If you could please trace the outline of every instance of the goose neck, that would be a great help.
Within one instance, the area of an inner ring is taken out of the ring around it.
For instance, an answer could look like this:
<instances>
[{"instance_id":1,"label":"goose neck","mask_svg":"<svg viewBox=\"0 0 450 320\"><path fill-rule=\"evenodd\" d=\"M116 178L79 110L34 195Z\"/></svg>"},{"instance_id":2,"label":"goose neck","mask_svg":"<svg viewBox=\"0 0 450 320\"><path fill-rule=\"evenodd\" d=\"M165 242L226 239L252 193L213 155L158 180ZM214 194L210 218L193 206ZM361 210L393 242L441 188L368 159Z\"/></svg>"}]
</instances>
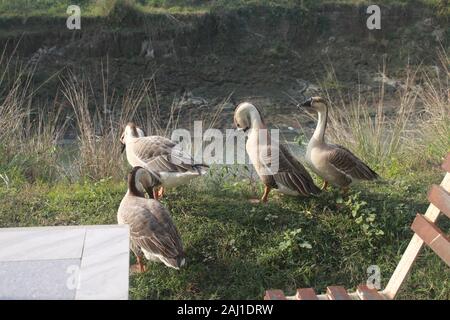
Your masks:
<instances>
[{"instance_id":1,"label":"goose neck","mask_svg":"<svg viewBox=\"0 0 450 320\"><path fill-rule=\"evenodd\" d=\"M251 128L254 129L266 129L266 127L265 125L259 116L258 117L254 117L251 121Z\"/></svg>"},{"instance_id":2,"label":"goose neck","mask_svg":"<svg viewBox=\"0 0 450 320\"><path fill-rule=\"evenodd\" d=\"M324 137L326 129L328 113L328 112L327 108L325 111L319 111L318 114L318 122L315 130L313 136L314 139L320 142L324 142Z\"/></svg>"},{"instance_id":3,"label":"goose neck","mask_svg":"<svg viewBox=\"0 0 450 320\"><path fill-rule=\"evenodd\" d=\"M131 174L128 180L128 193L131 195L138 197L145 197L144 193L140 191L137 187L136 174L134 173L132 174Z\"/></svg>"}]
</instances>

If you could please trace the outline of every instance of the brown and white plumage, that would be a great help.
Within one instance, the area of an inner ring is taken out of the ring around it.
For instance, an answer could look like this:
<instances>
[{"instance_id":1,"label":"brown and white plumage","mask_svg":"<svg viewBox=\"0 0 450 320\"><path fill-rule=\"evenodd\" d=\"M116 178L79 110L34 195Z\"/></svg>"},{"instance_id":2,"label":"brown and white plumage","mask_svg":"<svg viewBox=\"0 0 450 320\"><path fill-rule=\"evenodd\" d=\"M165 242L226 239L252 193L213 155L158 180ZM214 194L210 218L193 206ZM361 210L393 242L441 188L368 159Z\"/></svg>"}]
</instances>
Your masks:
<instances>
[{"instance_id":1,"label":"brown and white plumage","mask_svg":"<svg viewBox=\"0 0 450 320\"><path fill-rule=\"evenodd\" d=\"M326 143L324 137L326 128L328 113L328 108L324 100L319 97L312 97L303 103L300 107L315 110L318 114L318 123L314 133L308 145L306 155L306 159L315 173L323 178L325 182L324 185L325 188L328 182L336 186L346 188L353 182L359 180L374 180L379 178L378 174L374 171L348 149L340 145L330 144Z\"/></svg>"},{"instance_id":2,"label":"brown and white plumage","mask_svg":"<svg viewBox=\"0 0 450 320\"><path fill-rule=\"evenodd\" d=\"M166 187L172 187L186 183L190 180L205 173L207 166L202 164L195 164L191 156L185 153L171 140L161 136L145 136L142 130L132 123L128 123L120 140L124 145L126 152L127 159L131 166L140 166L145 168L154 174L160 181L159 186Z\"/></svg>"},{"instance_id":3,"label":"brown and white plumage","mask_svg":"<svg viewBox=\"0 0 450 320\"><path fill-rule=\"evenodd\" d=\"M319 189L318 189L310 175L303 165L292 155L284 145L280 144L279 146L280 154L280 160L278 172L273 176L278 185L285 186L290 190L296 191L299 194L306 196L320 193Z\"/></svg>"},{"instance_id":4,"label":"brown and white plumage","mask_svg":"<svg viewBox=\"0 0 450 320\"><path fill-rule=\"evenodd\" d=\"M248 139L246 143L246 150L253 165L255 170L265 186L264 194L261 201L265 202L271 189L275 189L283 193L291 195L301 195L306 196L320 194L320 189L315 185L313 180L305 168L288 150L284 145L280 144L278 140L273 140L262 119L260 113L256 107L248 102L243 102L236 109L234 117L234 121L237 128L245 131L249 130Z\"/></svg>"},{"instance_id":5,"label":"brown and white plumage","mask_svg":"<svg viewBox=\"0 0 450 320\"><path fill-rule=\"evenodd\" d=\"M147 170L141 167L134 167L128 177L128 190L121 202L118 210L117 217L119 224L128 224L130 228L131 248L137 258L140 271L144 271L143 265L141 260L143 255L149 260L162 262L167 266L178 269L185 264L185 255L181 238L168 210L158 201L154 199L147 199L144 195L144 189L152 198L152 188L158 183L158 179Z\"/></svg>"}]
</instances>

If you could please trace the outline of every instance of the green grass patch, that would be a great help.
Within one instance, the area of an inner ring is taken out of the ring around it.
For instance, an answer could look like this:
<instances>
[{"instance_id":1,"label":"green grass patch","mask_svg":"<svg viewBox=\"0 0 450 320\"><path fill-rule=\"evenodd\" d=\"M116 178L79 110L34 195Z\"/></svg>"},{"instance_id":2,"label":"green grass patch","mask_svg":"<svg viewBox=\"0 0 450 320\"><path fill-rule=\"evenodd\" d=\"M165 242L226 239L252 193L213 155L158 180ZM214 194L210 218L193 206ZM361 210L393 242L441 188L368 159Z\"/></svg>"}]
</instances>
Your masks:
<instances>
[{"instance_id":1,"label":"green grass patch","mask_svg":"<svg viewBox=\"0 0 450 320\"><path fill-rule=\"evenodd\" d=\"M82 15L92 17L107 16L114 7L120 8L127 7L142 13L165 13L188 14L199 14L209 12L212 10L222 9L233 10L241 8L249 8L257 6L291 8L297 7L304 8L312 8L323 5L369 5L374 3L367 0L323 0L319 1L307 0L198 0L85 0L42 0L38 1L22 0L17 0L11 1L5 0L0 2L0 16L9 17L25 16L44 17L58 17L67 16L66 10L69 5L79 5L82 9ZM434 8L439 15L449 15L449 9L444 0L416 0L415 4L422 4ZM407 5L412 1L404 0L381 0L376 3L379 5Z\"/></svg>"},{"instance_id":2,"label":"green grass patch","mask_svg":"<svg viewBox=\"0 0 450 320\"><path fill-rule=\"evenodd\" d=\"M381 268L383 286L385 286L412 235L410 225L416 212L424 212L427 206L426 191L430 184L439 182L443 176L441 172L433 171L355 186L348 197L343 197L338 190L331 190L317 198L298 198L274 194L267 205L250 204L249 198L257 196L260 191L259 182L256 189L234 178L228 185L217 184L216 177L206 177L185 187L169 190L163 202L170 210L182 236L188 259L187 267L179 271L171 270L161 264L148 262L148 272L131 277L130 296L135 299L261 299L266 288L280 288L292 295L296 288L313 286L320 291L330 284L343 285L351 289L366 281L368 266L376 264ZM125 182L105 179L97 182L88 181L71 184L61 182L54 184L27 184L7 188L3 183L0 189L0 227L59 225L115 224L118 206L126 190ZM449 270L430 250L424 250L399 298L418 299L450 299Z\"/></svg>"}]
</instances>

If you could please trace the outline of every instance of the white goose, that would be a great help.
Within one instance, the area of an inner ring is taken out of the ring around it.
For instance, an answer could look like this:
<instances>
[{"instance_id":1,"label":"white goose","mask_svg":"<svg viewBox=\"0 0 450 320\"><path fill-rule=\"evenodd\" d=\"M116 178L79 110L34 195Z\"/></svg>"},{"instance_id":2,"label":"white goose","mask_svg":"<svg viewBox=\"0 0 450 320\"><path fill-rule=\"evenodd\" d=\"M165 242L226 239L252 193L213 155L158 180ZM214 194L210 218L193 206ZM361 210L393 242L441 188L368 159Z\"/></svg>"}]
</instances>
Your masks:
<instances>
[{"instance_id":1,"label":"white goose","mask_svg":"<svg viewBox=\"0 0 450 320\"><path fill-rule=\"evenodd\" d=\"M235 111L234 117L234 121L237 128L244 131L250 130L246 144L246 150L258 175L262 181L265 187L261 202L266 202L271 189L275 189L282 193L293 195L301 195L306 196L319 194L320 190L315 184L308 172L300 162L293 156L283 144L277 143L271 143L271 138L258 109L250 103L245 102L238 105Z\"/></svg>"},{"instance_id":2,"label":"white goose","mask_svg":"<svg viewBox=\"0 0 450 320\"><path fill-rule=\"evenodd\" d=\"M207 165L201 164L195 164L191 156L184 153L178 149L176 143L162 136L145 136L144 131L136 126L135 124L130 122L127 125L122 135L120 140L123 145L122 152L126 150L127 160L132 167L139 166L144 167L155 175L160 181L157 187L161 187L159 192L153 192L156 199L162 197L165 187L172 187L186 183L192 179L200 176L206 173Z\"/></svg>"},{"instance_id":3,"label":"white goose","mask_svg":"<svg viewBox=\"0 0 450 320\"><path fill-rule=\"evenodd\" d=\"M171 218L169 211L159 202L155 199L151 199L153 193L153 187L158 184L158 179L147 170L141 167L134 167L128 176L128 190L121 202L118 210L117 217L119 224L128 224L130 228L131 249L137 258L137 264L131 266L132 272L145 272L145 266L142 260L143 256L152 261L162 261L166 266L177 269L185 265L185 256L181 239L177 229ZM144 195L144 190L149 194L150 199L146 199Z\"/></svg>"},{"instance_id":4,"label":"white goose","mask_svg":"<svg viewBox=\"0 0 450 320\"><path fill-rule=\"evenodd\" d=\"M318 123L313 135L307 146L306 159L310 164L313 171L318 175L324 179L323 190L327 188L328 183L342 188L346 190L351 183L358 180L374 180L379 178L378 174L369 167L349 150L342 146L333 144L326 143L324 138L327 123L328 111L328 107L323 98L313 96L297 107L301 108L310 109L318 112Z\"/></svg>"}]
</instances>

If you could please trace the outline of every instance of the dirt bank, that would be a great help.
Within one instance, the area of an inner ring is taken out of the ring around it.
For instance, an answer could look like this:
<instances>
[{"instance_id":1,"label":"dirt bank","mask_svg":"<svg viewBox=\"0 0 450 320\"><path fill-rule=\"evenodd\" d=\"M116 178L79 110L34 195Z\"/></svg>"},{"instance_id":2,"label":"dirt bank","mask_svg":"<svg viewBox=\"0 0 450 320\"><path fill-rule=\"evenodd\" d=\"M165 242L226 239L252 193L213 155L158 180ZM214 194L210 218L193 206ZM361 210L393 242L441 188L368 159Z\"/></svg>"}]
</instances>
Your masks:
<instances>
[{"instance_id":1,"label":"dirt bank","mask_svg":"<svg viewBox=\"0 0 450 320\"><path fill-rule=\"evenodd\" d=\"M31 18L26 20L15 18L1 19L0 41L3 47L7 42L10 50L18 43L18 55L26 62L38 63L37 80L46 78L67 68L74 70L75 74L87 73L95 78L101 71L101 62L108 63L110 84L120 93L133 81L150 77L155 73L161 101L169 101L187 91L194 97L203 98L212 106L232 93L235 101L251 99L263 106L269 118L281 111L286 122L293 111L292 98L298 99L315 92L319 83L331 90L355 91L358 84L364 94L378 90L379 80L377 73L384 60L387 64L390 78L400 77L400 70L408 63L436 66L436 48L441 44L447 49L449 42L449 24L435 17L431 9L412 5L381 8L382 30L369 30L366 26L366 7L360 6L321 6L315 10L257 7L245 8L232 11L177 15L157 14L126 16L116 20L97 18L82 18L82 29L78 31L67 30L64 18ZM40 98L47 99L54 96L60 80L56 77L40 90ZM393 80L388 91L394 95L397 86ZM334 81L333 72L339 81ZM93 83L100 90L100 84Z\"/></svg>"}]
</instances>

